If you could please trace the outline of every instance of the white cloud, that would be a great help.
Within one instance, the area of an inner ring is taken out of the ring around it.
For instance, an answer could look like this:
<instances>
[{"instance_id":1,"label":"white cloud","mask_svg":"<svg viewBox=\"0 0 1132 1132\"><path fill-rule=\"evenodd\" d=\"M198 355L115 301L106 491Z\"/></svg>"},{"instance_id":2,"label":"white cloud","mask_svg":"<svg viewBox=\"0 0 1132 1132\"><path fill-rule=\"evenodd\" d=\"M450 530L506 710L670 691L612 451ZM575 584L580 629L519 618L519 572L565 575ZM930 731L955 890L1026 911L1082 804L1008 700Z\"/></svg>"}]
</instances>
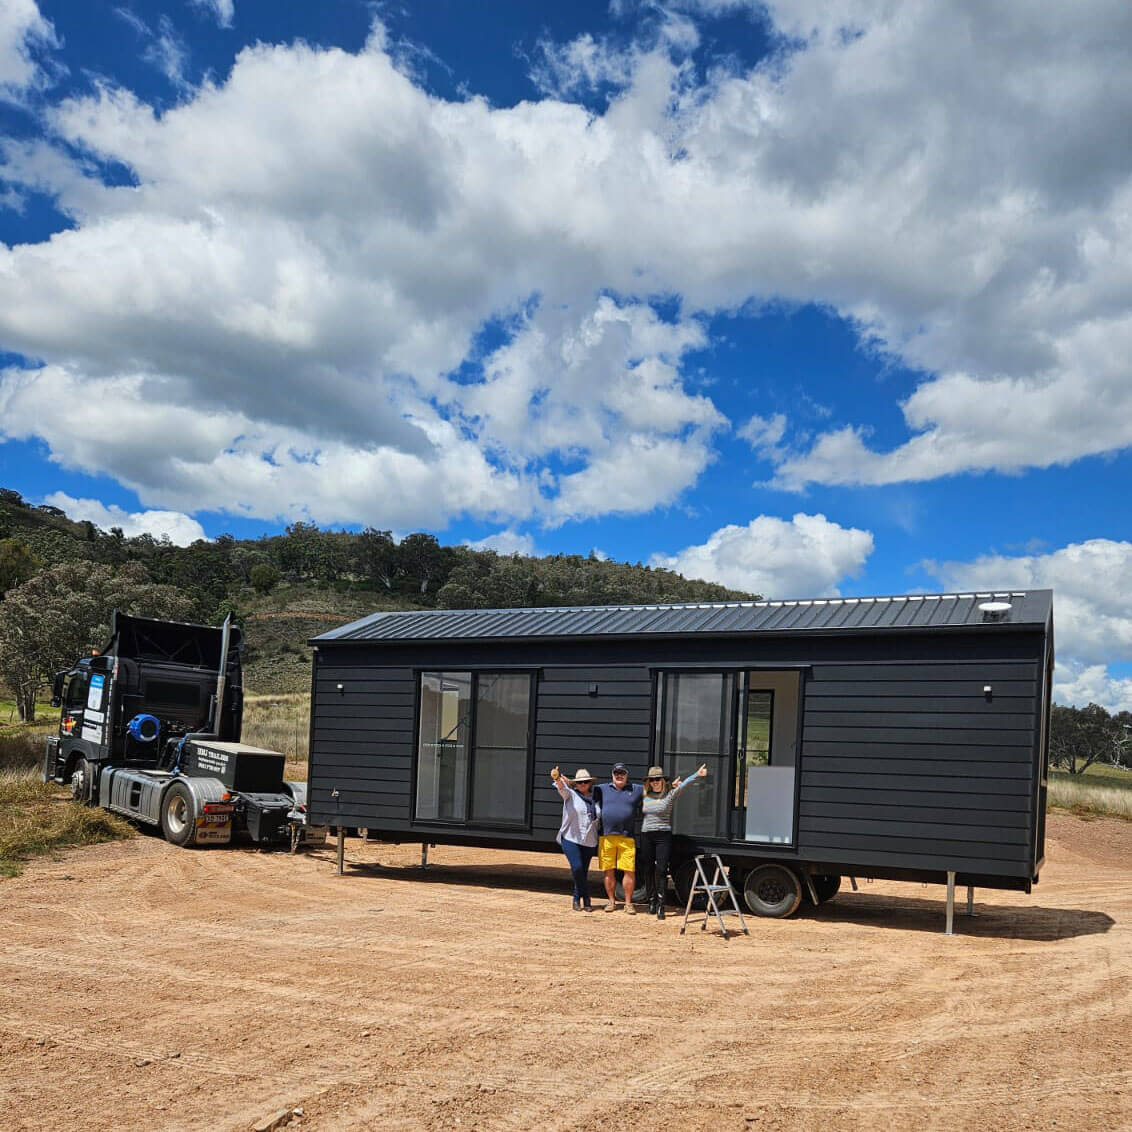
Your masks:
<instances>
[{"instance_id":1,"label":"white cloud","mask_svg":"<svg viewBox=\"0 0 1132 1132\"><path fill-rule=\"evenodd\" d=\"M1132 681L1113 676L1106 666L1115 663L1132 663L1132 542L1096 539L1068 545L1049 553L1018 556L986 555L969 562L926 563L926 568L950 590L1052 588L1054 592L1055 637L1058 655L1055 691L1059 699L1082 705L1091 699L1113 710L1132 707Z\"/></svg>"},{"instance_id":2,"label":"white cloud","mask_svg":"<svg viewBox=\"0 0 1132 1132\"><path fill-rule=\"evenodd\" d=\"M533 536L527 533L518 532L512 529L505 529L479 540L466 540L464 544L474 550L492 550L503 556L515 555L532 556L538 554Z\"/></svg>"},{"instance_id":3,"label":"white cloud","mask_svg":"<svg viewBox=\"0 0 1132 1132\"><path fill-rule=\"evenodd\" d=\"M719 583L731 588L760 594L768 598L797 598L838 595L837 582L860 571L875 546L870 532L854 528L845 528L821 515L796 514L789 521L762 514L744 526L728 525L714 532L704 544L688 547L673 555L653 554L650 565L675 570L685 576Z\"/></svg>"},{"instance_id":4,"label":"white cloud","mask_svg":"<svg viewBox=\"0 0 1132 1132\"><path fill-rule=\"evenodd\" d=\"M235 12L235 0L188 0L191 5L208 13L214 18L219 26L223 28L230 28L233 23Z\"/></svg>"},{"instance_id":5,"label":"white cloud","mask_svg":"<svg viewBox=\"0 0 1132 1132\"><path fill-rule=\"evenodd\" d=\"M1081 665L1072 661L1058 662L1053 691L1054 699L1060 703L1081 707L1094 703L1101 705L1111 712L1132 711L1132 678L1114 677L1105 664Z\"/></svg>"},{"instance_id":6,"label":"white cloud","mask_svg":"<svg viewBox=\"0 0 1132 1132\"><path fill-rule=\"evenodd\" d=\"M1120 143L1132 114L1127 54L1132 11L1122 0L1034 5L783 1L770 4L769 20L796 45L752 72L716 67L704 81L684 62L696 28L679 15L623 53L583 39L554 53L558 91L610 81L619 91L601 115L552 97L504 108L431 96L391 56L379 26L361 52L263 44L243 50L223 83L207 83L164 114L111 86L55 106L49 123L67 147L5 145L7 192L52 190L77 226L41 244L0 247L0 342L46 366L7 374L0 429L44 438L58 461L127 479L146 501L272 517L308 508L315 519L419 527L462 515L552 521L647 509L678 499L711 462L723 417L683 371L687 355L708 344L699 314L772 298L825 304L856 322L864 339L929 373L903 406L910 439L890 450L873 450L865 422L835 422L811 444L780 422L745 434L775 466L777 484L876 483L1063 462L1132 443L1132 303L1132 150ZM84 405L130 393L128 433L103 421L97 446L56 414L19 418L17 404L48 406L62 381ZM483 381L449 381L487 319L511 319L514 337L485 360ZM91 157L132 169L137 185L103 186ZM646 300L672 298L676 317L659 320ZM187 432L165 451L155 441L175 422Z\"/></svg>"},{"instance_id":7,"label":"white cloud","mask_svg":"<svg viewBox=\"0 0 1132 1132\"><path fill-rule=\"evenodd\" d=\"M116 505L106 505L96 499L72 497L62 492L55 492L45 497L44 503L63 509L72 520L86 520L107 531L112 527L119 527L127 537L148 533L156 538L166 536L174 544L184 546L206 537L200 523L180 512L159 510L128 512Z\"/></svg>"},{"instance_id":8,"label":"white cloud","mask_svg":"<svg viewBox=\"0 0 1132 1132\"><path fill-rule=\"evenodd\" d=\"M24 90L43 81L43 75L33 56L33 48L53 46L56 42L53 26L40 12L34 0L5 0L0 6L0 96L19 97Z\"/></svg>"}]
</instances>

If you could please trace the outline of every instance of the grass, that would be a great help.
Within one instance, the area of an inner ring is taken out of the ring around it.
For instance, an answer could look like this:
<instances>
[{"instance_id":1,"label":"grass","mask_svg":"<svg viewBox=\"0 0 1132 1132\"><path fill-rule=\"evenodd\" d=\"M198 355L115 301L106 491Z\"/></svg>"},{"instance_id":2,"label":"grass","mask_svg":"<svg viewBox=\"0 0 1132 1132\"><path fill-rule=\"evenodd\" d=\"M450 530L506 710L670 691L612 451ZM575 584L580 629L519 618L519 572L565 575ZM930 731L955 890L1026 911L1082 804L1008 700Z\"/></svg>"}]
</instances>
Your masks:
<instances>
[{"instance_id":1,"label":"grass","mask_svg":"<svg viewBox=\"0 0 1132 1132\"><path fill-rule=\"evenodd\" d=\"M285 778L291 781L306 780L309 742L310 697L308 692L272 695L245 695L242 742L283 753L286 757Z\"/></svg>"},{"instance_id":2,"label":"grass","mask_svg":"<svg viewBox=\"0 0 1132 1132\"><path fill-rule=\"evenodd\" d=\"M1048 797L1050 807L1064 808L1081 815L1110 815L1132 820L1132 771L1107 765L1093 764L1083 774L1073 775L1060 771L1051 771Z\"/></svg>"},{"instance_id":3,"label":"grass","mask_svg":"<svg viewBox=\"0 0 1132 1132\"><path fill-rule=\"evenodd\" d=\"M32 771L0 771L0 876L17 876L26 861L34 856L46 854L63 847L92 844L134 836L134 830L127 822L105 811L79 805L70 800L57 785L42 783Z\"/></svg>"}]
</instances>

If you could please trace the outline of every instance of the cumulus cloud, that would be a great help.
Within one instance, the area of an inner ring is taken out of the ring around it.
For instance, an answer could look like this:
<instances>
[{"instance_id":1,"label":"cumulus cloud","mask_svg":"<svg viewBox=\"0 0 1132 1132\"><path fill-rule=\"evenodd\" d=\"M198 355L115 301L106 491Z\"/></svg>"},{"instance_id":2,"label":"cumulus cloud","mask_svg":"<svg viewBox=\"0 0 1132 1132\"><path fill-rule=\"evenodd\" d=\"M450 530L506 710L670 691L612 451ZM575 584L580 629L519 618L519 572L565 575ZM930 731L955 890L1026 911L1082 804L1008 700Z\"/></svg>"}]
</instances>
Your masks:
<instances>
[{"instance_id":1,"label":"cumulus cloud","mask_svg":"<svg viewBox=\"0 0 1132 1132\"><path fill-rule=\"evenodd\" d=\"M86 498L75 498L63 492L55 492L45 497L44 502L64 510L71 519L89 521L105 531L118 526L127 537L148 533L156 538L167 537L173 544L184 546L206 537L203 529L197 521L180 512L160 510L129 512L116 505L106 505L96 499Z\"/></svg>"},{"instance_id":2,"label":"cumulus cloud","mask_svg":"<svg viewBox=\"0 0 1132 1132\"><path fill-rule=\"evenodd\" d=\"M538 553L535 546L535 541L532 535L510 529L505 529L478 540L466 540L464 544L474 550L492 550L501 555L506 556L515 555L532 556Z\"/></svg>"},{"instance_id":3,"label":"cumulus cloud","mask_svg":"<svg viewBox=\"0 0 1132 1132\"><path fill-rule=\"evenodd\" d=\"M686 61L697 34L688 15L675 16L627 50L586 39L553 50L552 95L505 108L429 95L390 53L380 25L361 51L258 44L241 52L223 83L207 82L164 113L110 84L54 106L49 124L60 145L7 147L9 192L50 191L77 226L43 243L0 249L0 342L43 366L4 372L0 430L43 438L58 461L127 479L144 501L275 517L307 507L312 518L415 527L464 515L555 522L670 503L698 480L727 422L685 371L686 355L707 345L701 315L767 299L823 303L854 322L864 342L927 374L903 406L909 439L892 450L874 449L865 422L837 421L812 441L775 419L743 433L773 465L776 484L879 483L1068 461L1132 443L1132 305L1128 301L1132 238L1132 84L1127 82L1132 10L1123 0L1017 5L774 0L765 11L782 50L753 70L721 65L700 75ZM133 430L100 429L100 444L85 443L77 423L15 414L20 405L49 405L62 384L86 404L129 391ZM503 321L510 338L487 359L473 356L479 330ZM567 99L597 82L615 91L600 115ZM106 161L129 168L137 184L105 186L96 171ZM149 461L138 454L175 423L187 432ZM705 0L686 13L736 7ZM657 296L677 313L660 319Z\"/></svg>"},{"instance_id":4,"label":"cumulus cloud","mask_svg":"<svg viewBox=\"0 0 1132 1132\"><path fill-rule=\"evenodd\" d=\"M0 7L0 97L18 98L25 89L43 81L43 75L33 55L35 48L55 46L56 41L53 24L42 16L34 0L6 0Z\"/></svg>"},{"instance_id":5,"label":"cumulus cloud","mask_svg":"<svg viewBox=\"0 0 1132 1132\"><path fill-rule=\"evenodd\" d=\"M685 576L719 583L731 588L757 593L769 598L798 598L839 595L836 583L859 572L874 548L873 536L869 531L843 527L820 514L796 513L790 521L762 514L744 526L728 525L714 532L705 543L685 548L673 555L653 554L650 565L675 570Z\"/></svg>"},{"instance_id":6,"label":"cumulus cloud","mask_svg":"<svg viewBox=\"0 0 1132 1132\"><path fill-rule=\"evenodd\" d=\"M927 562L925 567L950 590L1052 588L1054 592L1055 635L1058 653L1055 693L1062 701L1083 705L1091 700L1113 710L1132 708L1132 681L1113 675L1106 665L1132 663L1132 610L1128 596L1132 591L1132 542L1103 539L1094 539L1062 547L1049 553L1018 556L986 555L969 562Z\"/></svg>"}]
</instances>

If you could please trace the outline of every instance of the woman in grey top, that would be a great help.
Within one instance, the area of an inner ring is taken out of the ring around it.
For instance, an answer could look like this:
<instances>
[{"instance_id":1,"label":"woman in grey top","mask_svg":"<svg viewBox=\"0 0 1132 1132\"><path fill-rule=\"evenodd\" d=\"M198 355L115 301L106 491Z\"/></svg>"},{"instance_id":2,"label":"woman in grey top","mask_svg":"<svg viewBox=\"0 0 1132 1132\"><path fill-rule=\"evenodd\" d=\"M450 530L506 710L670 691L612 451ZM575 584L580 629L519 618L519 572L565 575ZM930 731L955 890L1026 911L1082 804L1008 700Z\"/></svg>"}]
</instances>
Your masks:
<instances>
[{"instance_id":1,"label":"woman in grey top","mask_svg":"<svg viewBox=\"0 0 1132 1132\"><path fill-rule=\"evenodd\" d=\"M655 766L649 768L646 780L642 808L643 817L639 852L638 874L644 872L649 909L660 920L664 920L668 870L671 854L672 832L672 811L677 798L686 788L707 775L706 764L702 764L696 773L670 788L661 767Z\"/></svg>"}]
</instances>

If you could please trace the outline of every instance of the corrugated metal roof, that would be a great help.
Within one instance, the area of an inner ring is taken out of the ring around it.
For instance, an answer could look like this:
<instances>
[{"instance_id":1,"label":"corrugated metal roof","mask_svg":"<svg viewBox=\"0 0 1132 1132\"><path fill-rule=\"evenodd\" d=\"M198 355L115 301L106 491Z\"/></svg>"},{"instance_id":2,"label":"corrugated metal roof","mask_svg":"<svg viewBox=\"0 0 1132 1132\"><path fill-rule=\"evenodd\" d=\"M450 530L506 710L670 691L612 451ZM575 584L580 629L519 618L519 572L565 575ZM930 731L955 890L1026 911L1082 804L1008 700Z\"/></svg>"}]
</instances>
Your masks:
<instances>
[{"instance_id":1,"label":"corrugated metal roof","mask_svg":"<svg viewBox=\"0 0 1132 1132\"><path fill-rule=\"evenodd\" d=\"M841 633L984 627L1045 627L1052 609L1052 590L1030 590L779 601L467 610L440 610L376 613L313 638L312 643L375 641L487 640L566 637L724 635L752 633ZM987 612L980 607L990 602L1008 604L1007 610Z\"/></svg>"}]
</instances>

